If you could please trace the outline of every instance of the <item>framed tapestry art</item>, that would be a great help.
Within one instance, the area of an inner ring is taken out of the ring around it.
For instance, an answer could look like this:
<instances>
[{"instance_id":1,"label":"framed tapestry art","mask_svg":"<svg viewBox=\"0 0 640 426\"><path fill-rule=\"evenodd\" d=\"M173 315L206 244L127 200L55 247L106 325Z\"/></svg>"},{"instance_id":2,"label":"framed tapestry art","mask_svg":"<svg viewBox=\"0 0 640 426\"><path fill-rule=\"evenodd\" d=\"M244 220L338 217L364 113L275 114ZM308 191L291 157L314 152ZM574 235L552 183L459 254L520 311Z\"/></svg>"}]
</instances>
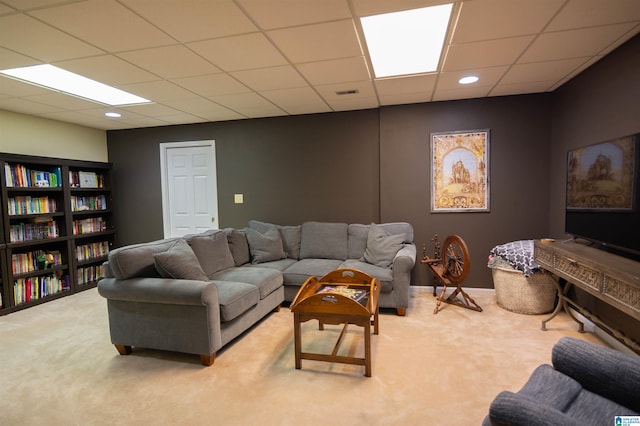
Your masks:
<instances>
[{"instance_id":1,"label":"framed tapestry art","mask_svg":"<svg viewBox=\"0 0 640 426\"><path fill-rule=\"evenodd\" d=\"M432 182L431 195L431 212L489 212L489 129L481 130L460 131L431 134L431 178Z\"/></svg>"},{"instance_id":2,"label":"framed tapestry art","mask_svg":"<svg viewBox=\"0 0 640 426\"><path fill-rule=\"evenodd\" d=\"M637 166L635 163L636 155L635 151L638 134L606 142L570 150L567 159L567 182L566 207L570 210L632 210L634 206L634 183Z\"/></svg>"}]
</instances>

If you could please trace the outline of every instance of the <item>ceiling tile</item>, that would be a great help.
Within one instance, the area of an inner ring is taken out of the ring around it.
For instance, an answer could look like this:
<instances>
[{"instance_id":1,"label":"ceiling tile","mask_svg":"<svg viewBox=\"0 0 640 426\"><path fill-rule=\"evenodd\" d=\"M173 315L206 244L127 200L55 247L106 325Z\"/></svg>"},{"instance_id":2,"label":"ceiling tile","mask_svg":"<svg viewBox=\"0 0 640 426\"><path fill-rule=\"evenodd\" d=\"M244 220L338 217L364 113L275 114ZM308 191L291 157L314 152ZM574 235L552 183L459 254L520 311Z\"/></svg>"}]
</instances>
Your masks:
<instances>
[{"instance_id":1,"label":"ceiling tile","mask_svg":"<svg viewBox=\"0 0 640 426\"><path fill-rule=\"evenodd\" d=\"M548 61L571 58L576 58L595 55L607 47L636 25L630 23L628 24L621 24L558 32L546 33L540 35L518 61L520 63Z\"/></svg>"},{"instance_id":2,"label":"ceiling tile","mask_svg":"<svg viewBox=\"0 0 640 426\"><path fill-rule=\"evenodd\" d=\"M287 62L277 49L271 44L263 34L259 33L252 33L243 35L199 42L189 43L189 47L217 66L226 71L232 71L285 65Z\"/></svg>"},{"instance_id":3,"label":"ceiling tile","mask_svg":"<svg viewBox=\"0 0 640 426\"><path fill-rule=\"evenodd\" d=\"M566 0L475 0L463 2L462 7L453 38L453 43L463 43L472 41L489 40L506 37L534 34L542 30L550 19L554 16Z\"/></svg>"},{"instance_id":4,"label":"ceiling tile","mask_svg":"<svg viewBox=\"0 0 640 426\"><path fill-rule=\"evenodd\" d=\"M477 86L475 87L466 88L444 89L436 89L433 96L433 101L453 100L460 99L470 99L475 98L486 97L493 86Z\"/></svg>"},{"instance_id":5,"label":"ceiling tile","mask_svg":"<svg viewBox=\"0 0 640 426\"><path fill-rule=\"evenodd\" d=\"M550 23L545 31L555 31L610 24L621 23L640 20L640 1L636 0L617 0L613 1L601 0L570 0L567 4Z\"/></svg>"},{"instance_id":6,"label":"ceiling tile","mask_svg":"<svg viewBox=\"0 0 640 426\"><path fill-rule=\"evenodd\" d=\"M542 81L558 80L569 75L585 63L589 58L577 58L573 59L545 62L521 64L513 65L500 81L500 84L513 84Z\"/></svg>"},{"instance_id":7,"label":"ceiling tile","mask_svg":"<svg viewBox=\"0 0 640 426\"><path fill-rule=\"evenodd\" d=\"M257 91L304 87L308 84L293 67L288 65L286 66L240 71L229 73L234 77L249 87Z\"/></svg>"},{"instance_id":8,"label":"ceiling tile","mask_svg":"<svg viewBox=\"0 0 640 426\"><path fill-rule=\"evenodd\" d=\"M363 109L374 108L379 106L378 100L372 82L367 81L356 82L337 84L333 84L317 86L316 88L325 101L329 104L334 111L340 111L354 109ZM339 95L337 92L352 91L357 90L357 93L352 93Z\"/></svg>"},{"instance_id":9,"label":"ceiling tile","mask_svg":"<svg viewBox=\"0 0 640 426\"><path fill-rule=\"evenodd\" d=\"M27 98L14 98L9 97L5 98L0 98L0 109L4 109L25 114L39 115L45 113L62 111L62 108L44 104L38 102L32 101Z\"/></svg>"},{"instance_id":10,"label":"ceiling tile","mask_svg":"<svg viewBox=\"0 0 640 426\"><path fill-rule=\"evenodd\" d=\"M289 114L302 114L324 112L330 112L331 110L317 93L310 88L295 88L293 89L286 89L262 92L264 96Z\"/></svg>"},{"instance_id":11,"label":"ceiling tile","mask_svg":"<svg viewBox=\"0 0 640 426\"><path fill-rule=\"evenodd\" d=\"M42 87L27 83L4 76L0 76L0 93L6 95L13 97L15 96L28 97L35 95L42 94L46 94L51 92L50 90Z\"/></svg>"},{"instance_id":12,"label":"ceiling tile","mask_svg":"<svg viewBox=\"0 0 640 426\"><path fill-rule=\"evenodd\" d=\"M546 81L538 81L507 84L500 83L492 89L489 93L490 96L504 96L521 94L532 93L539 93L549 91L556 80L548 80Z\"/></svg>"},{"instance_id":13,"label":"ceiling tile","mask_svg":"<svg viewBox=\"0 0 640 426\"><path fill-rule=\"evenodd\" d=\"M218 96L211 98L213 101L239 113L251 118L285 115L286 112L274 105L274 104L263 97L255 93L244 93L246 94Z\"/></svg>"},{"instance_id":14,"label":"ceiling tile","mask_svg":"<svg viewBox=\"0 0 640 426\"><path fill-rule=\"evenodd\" d=\"M255 26L238 7L232 0L217 0L213 1L193 0L162 0L159 6L158 0L119 0L124 4L181 42L195 41L258 31Z\"/></svg>"},{"instance_id":15,"label":"ceiling tile","mask_svg":"<svg viewBox=\"0 0 640 426\"><path fill-rule=\"evenodd\" d=\"M48 93L33 96L26 99L48 105L75 111L95 108L101 104L77 97L54 91L48 91Z\"/></svg>"},{"instance_id":16,"label":"ceiling tile","mask_svg":"<svg viewBox=\"0 0 640 426\"><path fill-rule=\"evenodd\" d=\"M266 30L291 26L295 26L341 19L352 17L348 4L346 0L280 0L276 2L260 0L237 0L240 5L254 20L261 28Z\"/></svg>"},{"instance_id":17,"label":"ceiling tile","mask_svg":"<svg viewBox=\"0 0 640 426\"><path fill-rule=\"evenodd\" d=\"M515 62L533 40L535 36L523 36L503 39L453 45L449 46L442 71L452 71L470 68L480 68L505 65Z\"/></svg>"},{"instance_id":18,"label":"ceiling tile","mask_svg":"<svg viewBox=\"0 0 640 426\"><path fill-rule=\"evenodd\" d=\"M182 45L174 45L126 52L117 55L123 59L164 78L177 78L210 74L221 72L218 68Z\"/></svg>"},{"instance_id":19,"label":"ceiling tile","mask_svg":"<svg viewBox=\"0 0 640 426\"><path fill-rule=\"evenodd\" d=\"M34 59L28 57L24 55L0 47L0 69L7 69L27 66L39 64L41 62Z\"/></svg>"},{"instance_id":20,"label":"ceiling tile","mask_svg":"<svg viewBox=\"0 0 640 426\"><path fill-rule=\"evenodd\" d=\"M113 55L101 55L93 57L64 61L54 63L56 66L106 84L113 85L122 85L157 80L159 77L125 61Z\"/></svg>"},{"instance_id":21,"label":"ceiling tile","mask_svg":"<svg viewBox=\"0 0 640 426\"><path fill-rule=\"evenodd\" d=\"M356 15L361 17L392 12L415 9L454 2L451 0L396 0L392 1L386 0L351 0Z\"/></svg>"},{"instance_id":22,"label":"ceiling tile","mask_svg":"<svg viewBox=\"0 0 640 426\"><path fill-rule=\"evenodd\" d=\"M363 55L355 28L352 20L343 20L341 21L268 31L267 34L290 61L296 63L313 62L331 59L354 57Z\"/></svg>"},{"instance_id":23,"label":"ceiling tile","mask_svg":"<svg viewBox=\"0 0 640 426\"><path fill-rule=\"evenodd\" d=\"M362 82L355 82L336 84L322 85L316 86L317 92L327 101L334 101L359 98L376 98L376 93L372 83L368 81L364 81ZM357 93L341 94L337 94L344 91L357 91Z\"/></svg>"},{"instance_id":24,"label":"ceiling tile","mask_svg":"<svg viewBox=\"0 0 640 426\"><path fill-rule=\"evenodd\" d=\"M245 93L250 92L250 89L238 81L227 74L222 73L218 74L207 75L185 78L175 79L174 82L186 89L205 97L209 97L221 95Z\"/></svg>"},{"instance_id":25,"label":"ceiling tile","mask_svg":"<svg viewBox=\"0 0 640 426\"><path fill-rule=\"evenodd\" d=\"M9 14L15 12L15 9L11 7L7 6L3 4L0 4L0 16L7 14Z\"/></svg>"},{"instance_id":26,"label":"ceiling tile","mask_svg":"<svg viewBox=\"0 0 640 426\"><path fill-rule=\"evenodd\" d=\"M306 63L297 65L298 70L311 84L316 85L356 81L370 81L371 77L364 56L349 58Z\"/></svg>"},{"instance_id":27,"label":"ceiling tile","mask_svg":"<svg viewBox=\"0 0 640 426\"><path fill-rule=\"evenodd\" d=\"M140 83L122 86L121 89L153 101L159 102L164 101L188 98L194 97L194 94L179 86L170 82L162 80L157 81Z\"/></svg>"},{"instance_id":28,"label":"ceiling tile","mask_svg":"<svg viewBox=\"0 0 640 426\"><path fill-rule=\"evenodd\" d=\"M378 96L381 105L394 105L404 103L408 103L427 102L431 100L432 94L437 78L434 73L429 75L424 75L399 78L392 78L377 80L374 83Z\"/></svg>"},{"instance_id":29,"label":"ceiling tile","mask_svg":"<svg viewBox=\"0 0 640 426\"><path fill-rule=\"evenodd\" d=\"M376 80L374 81L376 89L379 95L389 95L395 93L405 94L414 92L427 93L431 93L438 77L434 74L429 75L424 75L399 78L389 78Z\"/></svg>"},{"instance_id":30,"label":"ceiling tile","mask_svg":"<svg viewBox=\"0 0 640 426\"><path fill-rule=\"evenodd\" d=\"M125 7L113 0L89 0L82 2L78 2L29 12L35 17L59 29L82 39L100 48L115 52L145 48L176 43L173 39L166 34Z\"/></svg>"},{"instance_id":31,"label":"ceiling tile","mask_svg":"<svg viewBox=\"0 0 640 426\"><path fill-rule=\"evenodd\" d=\"M136 105L121 107L117 108L118 111L122 111L126 113L131 112L151 117L162 117L175 115L181 113L180 111L160 103L156 103L152 103Z\"/></svg>"},{"instance_id":32,"label":"ceiling tile","mask_svg":"<svg viewBox=\"0 0 640 426\"><path fill-rule=\"evenodd\" d=\"M3 3L9 5L18 10L22 10L23 11L38 8L50 6L63 3L68 3L68 0L3 0Z\"/></svg>"},{"instance_id":33,"label":"ceiling tile","mask_svg":"<svg viewBox=\"0 0 640 426\"><path fill-rule=\"evenodd\" d=\"M0 46L23 54L43 62L47 62L94 55L103 54L104 52L88 44L25 15L11 15L0 18Z\"/></svg>"},{"instance_id":34,"label":"ceiling tile","mask_svg":"<svg viewBox=\"0 0 640 426\"><path fill-rule=\"evenodd\" d=\"M460 71L444 72L440 74L437 84L437 90L470 90L477 86L487 86L491 87L497 83L505 74L509 67L507 66L500 66L502 67L497 67L478 69L471 69ZM462 85L458 83L459 79L466 75L475 75L479 77L479 81L477 83L466 85Z\"/></svg>"}]
</instances>

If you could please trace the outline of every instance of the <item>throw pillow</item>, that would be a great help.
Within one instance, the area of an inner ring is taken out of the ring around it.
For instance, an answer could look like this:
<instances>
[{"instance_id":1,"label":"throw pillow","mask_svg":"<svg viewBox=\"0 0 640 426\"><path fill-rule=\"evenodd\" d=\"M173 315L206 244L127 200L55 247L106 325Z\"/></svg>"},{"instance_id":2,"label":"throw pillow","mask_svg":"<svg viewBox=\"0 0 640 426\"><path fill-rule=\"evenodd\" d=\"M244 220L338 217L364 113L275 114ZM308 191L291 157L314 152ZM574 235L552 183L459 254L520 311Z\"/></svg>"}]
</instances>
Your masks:
<instances>
[{"instance_id":1,"label":"throw pillow","mask_svg":"<svg viewBox=\"0 0 640 426\"><path fill-rule=\"evenodd\" d=\"M253 264L283 259L287 256L284 251L281 237L279 230L275 227L262 233L261 233L254 229L248 227L246 233Z\"/></svg>"},{"instance_id":2,"label":"throw pillow","mask_svg":"<svg viewBox=\"0 0 640 426\"><path fill-rule=\"evenodd\" d=\"M189 244L196 256L206 276L210 278L219 271L233 267L235 263L228 245L227 234L223 231L217 231L194 235L187 240Z\"/></svg>"},{"instance_id":3,"label":"throw pillow","mask_svg":"<svg viewBox=\"0 0 640 426\"><path fill-rule=\"evenodd\" d=\"M240 266L250 262L250 253L245 230L238 230L231 228L227 228L225 231L227 235L228 244L236 266Z\"/></svg>"},{"instance_id":4,"label":"throw pillow","mask_svg":"<svg viewBox=\"0 0 640 426\"><path fill-rule=\"evenodd\" d=\"M402 247L405 236L404 234L397 234L391 235L379 226L372 223L370 227L363 259L368 263L381 267L387 268L391 265L396 254Z\"/></svg>"},{"instance_id":5,"label":"throw pillow","mask_svg":"<svg viewBox=\"0 0 640 426\"><path fill-rule=\"evenodd\" d=\"M179 238L176 243L165 252L157 253L153 255L155 267L160 275L165 278L183 279L205 281L209 281L201 267L195 254L185 240Z\"/></svg>"}]
</instances>

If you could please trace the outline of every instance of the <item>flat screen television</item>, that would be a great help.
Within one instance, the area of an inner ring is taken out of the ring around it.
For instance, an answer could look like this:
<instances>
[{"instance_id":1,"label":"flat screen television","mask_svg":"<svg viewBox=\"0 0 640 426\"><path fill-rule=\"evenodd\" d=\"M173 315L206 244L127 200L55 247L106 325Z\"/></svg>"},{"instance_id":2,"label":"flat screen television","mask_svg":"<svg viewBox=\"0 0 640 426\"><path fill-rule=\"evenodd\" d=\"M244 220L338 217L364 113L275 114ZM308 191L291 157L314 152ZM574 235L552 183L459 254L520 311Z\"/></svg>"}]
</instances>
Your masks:
<instances>
[{"instance_id":1,"label":"flat screen television","mask_svg":"<svg viewBox=\"0 0 640 426\"><path fill-rule=\"evenodd\" d=\"M567 156L567 174L565 232L575 238L585 239L598 248L640 261L640 133L570 150Z\"/></svg>"}]
</instances>

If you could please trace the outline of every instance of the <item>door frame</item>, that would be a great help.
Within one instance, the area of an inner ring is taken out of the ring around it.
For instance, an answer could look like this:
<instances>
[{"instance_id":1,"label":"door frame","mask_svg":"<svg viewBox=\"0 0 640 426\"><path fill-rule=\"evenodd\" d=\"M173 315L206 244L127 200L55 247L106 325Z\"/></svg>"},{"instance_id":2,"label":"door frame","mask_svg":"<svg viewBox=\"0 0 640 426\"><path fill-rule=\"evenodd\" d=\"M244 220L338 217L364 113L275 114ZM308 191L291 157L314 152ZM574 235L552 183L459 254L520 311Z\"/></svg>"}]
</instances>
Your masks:
<instances>
[{"instance_id":1,"label":"door frame","mask_svg":"<svg viewBox=\"0 0 640 426\"><path fill-rule=\"evenodd\" d=\"M217 186L217 172L216 159L215 140L198 140L196 141L169 142L159 143L160 153L161 184L162 198L163 233L165 238L169 238L171 232L170 201L169 199L167 163L167 150L174 148L205 147L210 147L211 160L214 167L213 174L215 177ZM214 213L217 221L219 220L217 211ZM216 190L216 198L219 197Z\"/></svg>"}]
</instances>

